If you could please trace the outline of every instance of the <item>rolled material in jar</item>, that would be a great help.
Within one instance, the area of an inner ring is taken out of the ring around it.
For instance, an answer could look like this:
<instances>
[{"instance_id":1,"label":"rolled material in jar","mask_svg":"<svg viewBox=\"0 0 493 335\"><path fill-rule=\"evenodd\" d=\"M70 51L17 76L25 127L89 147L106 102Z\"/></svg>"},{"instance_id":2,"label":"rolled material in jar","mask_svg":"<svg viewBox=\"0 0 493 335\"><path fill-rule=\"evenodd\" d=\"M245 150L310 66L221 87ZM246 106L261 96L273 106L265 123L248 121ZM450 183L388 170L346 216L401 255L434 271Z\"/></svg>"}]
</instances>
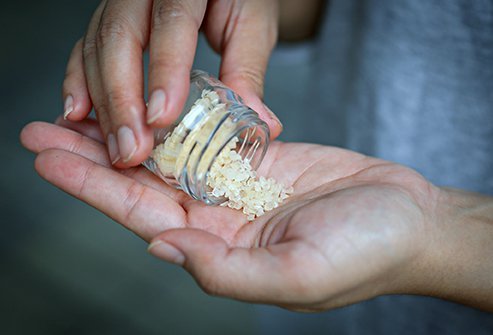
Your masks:
<instances>
[{"instance_id":1,"label":"rolled material in jar","mask_svg":"<svg viewBox=\"0 0 493 335\"><path fill-rule=\"evenodd\" d=\"M211 132L221 119L226 115L227 111L225 104L219 103L219 96L215 91L205 90L201 93L201 98L197 99L191 109L168 137L154 149L151 155L152 159L156 162L163 175L173 175L178 178L186 162L195 161L201 153L202 148L207 144ZM204 154L212 154L213 150L218 151L221 144L218 138L209 142L208 150ZM221 133L227 133L228 128L232 127L231 122L226 120L221 127Z\"/></svg>"},{"instance_id":2,"label":"rolled material in jar","mask_svg":"<svg viewBox=\"0 0 493 335\"><path fill-rule=\"evenodd\" d=\"M293 191L292 187L286 188L271 178L267 179L263 177L257 178L256 172L252 169L249 160L241 157L236 148L239 139L235 137L217 154L230 133L234 126L230 119L226 117L228 112L226 105L221 103L217 93L209 90L204 90L189 112L162 144L157 145L151 155L163 175L173 175L178 179L186 164L197 164L197 174L203 176L207 173L209 167L207 163L211 161L212 155L217 155L207 177L207 184L211 189L210 194L215 197L223 197L228 199L220 205L243 211L250 221L279 206ZM209 138L222 119L223 121L212 139ZM207 145L205 153L202 149ZM211 159L200 159L206 157Z\"/></svg>"}]
</instances>

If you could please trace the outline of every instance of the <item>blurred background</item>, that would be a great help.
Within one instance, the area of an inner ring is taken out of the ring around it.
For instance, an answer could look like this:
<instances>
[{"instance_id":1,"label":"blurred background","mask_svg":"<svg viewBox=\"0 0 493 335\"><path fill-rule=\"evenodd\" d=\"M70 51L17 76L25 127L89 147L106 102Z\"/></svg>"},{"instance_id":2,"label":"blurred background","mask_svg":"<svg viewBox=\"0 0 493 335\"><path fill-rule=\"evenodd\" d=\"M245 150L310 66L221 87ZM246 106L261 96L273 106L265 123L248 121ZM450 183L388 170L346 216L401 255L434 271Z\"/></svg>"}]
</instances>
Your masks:
<instances>
[{"instance_id":1,"label":"blurred background","mask_svg":"<svg viewBox=\"0 0 493 335\"><path fill-rule=\"evenodd\" d=\"M348 325L353 334L361 327L393 326L391 334L443 333L441 327L456 328L456 334L487 333L492 321L491 316L463 306L430 299L409 297L384 297L325 313L305 314L284 312L278 308L254 305L208 296L201 291L191 277L180 268L155 259L146 253L147 244L94 209L72 198L41 179L33 169L34 156L21 147L18 137L23 126L34 120L53 121L62 113L61 88L67 61L73 45L84 33L98 0L70 1L63 0L29 1L2 1L0 5L0 25L3 40L0 55L0 149L5 161L1 166L0 181L1 230L0 235L0 334L256 334L263 330L270 335L278 324L296 334L334 333ZM351 15L353 22L335 14L330 15L331 29L321 29L320 41L332 42L324 46L316 41L282 44L274 51L267 73L265 87L265 102L279 117L285 126L280 140L307 142L354 147L349 140L356 137L356 149L365 153L366 149L383 143L383 158L408 163L392 155L395 142L376 141L360 129L379 126L369 113L360 113L358 108L375 107L370 95L355 96L347 93L360 89L364 92L388 74L386 62L396 59L395 67L402 62L395 52L402 56L404 67L397 67L404 79L390 85L397 97L410 97L387 106L404 106L415 98L407 89L420 82L424 67L414 67L413 56L400 38L409 31L396 29L381 35L380 21L365 20L364 14L371 9L402 7L399 13L430 13L430 27L453 27L470 24L457 15L455 2L396 2L376 1L338 1L339 11ZM491 181L476 177L475 169L463 179L456 179L456 168L467 171L466 162L460 157L471 157L482 148L463 148L452 155L461 164L450 164L446 153L442 166L430 145L429 158L423 166L411 166L441 184L491 192ZM431 52L431 78L443 79L440 72L441 65L457 67L453 58L449 57L449 48L462 47L455 38L443 39L444 46L437 48L432 39L423 39ZM469 101L475 102L475 86L459 80L459 86L451 82L452 92L459 92L459 100L445 100L444 106L470 112ZM194 67L217 75L219 59L200 37ZM416 140L406 120L392 113L393 118L385 119L384 128L397 129L396 138L405 130L408 137ZM459 123L450 112L431 101L430 110L419 105L417 110L449 116L450 130ZM377 44L365 44L359 32L366 31L368 21L376 24ZM425 122L429 135L447 124L440 116L431 124ZM367 68L352 67L364 55L371 55ZM483 129L483 120L460 112L463 117L478 121L475 127ZM375 46L382 42L389 47L383 58ZM484 2L464 2L464 8L486 6ZM439 84L429 97L442 97ZM489 10L477 10L490 23ZM356 117L347 121L343 112L352 111ZM411 15L409 32L417 32ZM385 18L393 21L395 12L391 10ZM460 149L445 140L445 148ZM484 332L472 330L471 325L484 328ZM345 138L351 127L356 130ZM469 34L461 41L469 43ZM331 12L320 10L321 16ZM440 13L436 20L432 11ZM353 41L362 42L353 48ZM313 52L320 47L322 52Z\"/></svg>"},{"instance_id":2,"label":"blurred background","mask_svg":"<svg viewBox=\"0 0 493 335\"><path fill-rule=\"evenodd\" d=\"M0 334L246 334L255 333L258 326L254 306L224 299L210 297L203 293L187 273L180 268L161 262L147 254L144 242L94 209L72 198L41 179L33 169L34 155L24 150L17 139L23 126L33 120L52 121L62 113L61 86L68 57L75 41L83 35L92 13L99 1L59 1L18 1L2 2L0 13L3 41L0 56L0 101L1 153L5 160L0 174L2 219L0 238ZM303 112L312 102L306 100L305 85L314 66L310 59L310 44L300 45L281 46L274 53L267 76L265 101L284 123L285 130L280 139L338 144L341 126L332 118L332 129L324 129L324 139L300 131L307 122L316 128L320 120L303 117ZM195 67L217 74L219 59L200 38Z\"/></svg>"}]
</instances>

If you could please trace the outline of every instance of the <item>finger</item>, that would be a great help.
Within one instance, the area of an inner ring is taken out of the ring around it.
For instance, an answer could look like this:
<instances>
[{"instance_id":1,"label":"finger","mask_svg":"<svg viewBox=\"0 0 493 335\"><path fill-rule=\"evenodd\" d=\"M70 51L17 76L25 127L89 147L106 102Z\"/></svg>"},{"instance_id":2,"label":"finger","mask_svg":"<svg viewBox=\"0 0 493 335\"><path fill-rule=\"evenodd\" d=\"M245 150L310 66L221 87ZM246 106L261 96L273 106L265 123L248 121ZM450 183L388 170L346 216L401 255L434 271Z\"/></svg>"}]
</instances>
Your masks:
<instances>
[{"instance_id":1,"label":"finger","mask_svg":"<svg viewBox=\"0 0 493 335\"><path fill-rule=\"evenodd\" d=\"M93 119L87 118L78 122L72 122L61 117L59 117L55 120L55 124L66 129L70 129L74 131L90 138L100 143L105 143L104 137L102 133L97 120Z\"/></svg>"},{"instance_id":2,"label":"finger","mask_svg":"<svg viewBox=\"0 0 493 335\"><path fill-rule=\"evenodd\" d=\"M175 121L183 107L189 90L190 72L192 67L197 41L198 33L206 8L207 1L203 0L199 1L188 0L184 1L162 0L155 0L153 5L149 52L150 56L149 71L149 87L150 97L147 115L147 123L155 127L164 127Z\"/></svg>"},{"instance_id":3,"label":"finger","mask_svg":"<svg viewBox=\"0 0 493 335\"><path fill-rule=\"evenodd\" d=\"M276 138L282 130L282 125L279 120L262 101L263 95L265 74L269 58L277 38L277 24L278 10L276 1L254 0L243 3L239 2L219 1L212 2L206 23L206 34L211 43L221 54L220 78L223 82L234 90L244 99L245 103L258 113L261 118L268 124L271 131L271 138Z\"/></svg>"},{"instance_id":4,"label":"finger","mask_svg":"<svg viewBox=\"0 0 493 335\"><path fill-rule=\"evenodd\" d=\"M70 152L86 158L100 165L107 167L111 167L111 163L104 145L87 137L84 132L91 133L95 132L92 127L99 129L99 125L86 123L86 127L79 127L88 120L84 120L76 123L72 122L71 124L76 125L83 131L80 133L51 124L43 122L34 122L27 125L22 131L20 136L21 142L27 149L37 153L50 149L58 149ZM158 191L166 195L181 205L190 198L184 193L171 187L142 166L130 169L120 170L118 172Z\"/></svg>"},{"instance_id":5,"label":"finger","mask_svg":"<svg viewBox=\"0 0 493 335\"><path fill-rule=\"evenodd\" d=\"M83 52L82 50L83 42L81 38L76 44L71 53L67 67L62 89L64 105L64 118L76 121L84 119L90 113L92 106L87 86L84 70L83 57Z\"/></svg>"},{"instance_id":6,"label":"finger","mask_svg":"<svg viewBox=\"0 0 493 335\"><path fill-rule=\"evenodd\" d=\"M24 127L21 132L20 139L24 147L36 154L48 149L61 149L83 156L92 161L101 165L110 166L109 159L103 145L93 140L74 131L57 126L49 123L41 122L33 122Z\"/></svg>"},{"instance_id":7,"label":"finger","mask_svg":"<svg viewBox=\"0 0 493 335\"><path fill-rule=\"evenodd\" d=\"M149 246L149 252L158 258L184 266L192 275L206 292L210 294L229 297L246 301L261 302L289 303L298 299L297 294L306 287L301 282L300 274L304 270L293 268L292 256L296 251L296 244L281 244L270 246L266 248L230 248L221 238L201 230L191 229L174 229L165 232L155 238Z\"/></svg>"},{"instance_id":8,"label":"finger","mask_svg":"<svg viewBox=\"0 0 493 335\"><path fill-rule=\"evenodd\" d=\"M50 149L40 153L35 162L35 168L42 177L59 188L94 207L135 233L147 241L157 234L171 228L183 227L185 223L185 212L175 201L153 189L145 186L132 179L122 175L85 158L62 150Z\"/></svg>"},{"instance_id":9,"label":"finger","mask_svg":"<svg viewBox=\"0 0 493 335\"><path fill-rule=\"evenodd\" d=\"M113 162L118 162L117 166L122 167L135 166L148 157L153 145L153 137L152 130L145 124L145 112L142 55L144 47L148 38L148 25L151 1L108 0L103 12L97 29L94 36L96 49L95 55L98 74L101 82L101 90L97 98L93 101L98 112L98 119L104 116L109 124L102 126L103 131L107 137L108 145L113 157Z\"/></svg>"},{"instance_id":10,"label":"finger","mask_svg":"<svg viewBox=\"0 0 493 335\"><path fill-rule=\"evenodd\" d=\"M83 59L86 78L91 99L93 103L98 121L102 132L107 144L109 154L113 163L120 159L116 139L111 130L111 124L109 115L102 102L104 101L104 95L99 68L97 34L99 28L102 15L107 5L107 1L103 0L97 8L91 19L85 36L83 40Z\"/></svg>"},{"instance_id":11,"label":"finger","mask_svg":"<svg viewBox=\"0 0 493 335\"><path fill-rule=\"evenodd\" d=\"M97 35L100 47L98 53L103 89L105 93L103 104L109 114L111 123L110 130L118 145L118 149L121 159L117 166L122 167L134 166L141 163L148 157L153 146L153 135L152 131L145 122L145 115L146 109L144 99L143 68L142 54L148 39L148 25L151 5L151 1L115 0L109 0L106 8L103 13Z\"/></svg>"}]
</instances>

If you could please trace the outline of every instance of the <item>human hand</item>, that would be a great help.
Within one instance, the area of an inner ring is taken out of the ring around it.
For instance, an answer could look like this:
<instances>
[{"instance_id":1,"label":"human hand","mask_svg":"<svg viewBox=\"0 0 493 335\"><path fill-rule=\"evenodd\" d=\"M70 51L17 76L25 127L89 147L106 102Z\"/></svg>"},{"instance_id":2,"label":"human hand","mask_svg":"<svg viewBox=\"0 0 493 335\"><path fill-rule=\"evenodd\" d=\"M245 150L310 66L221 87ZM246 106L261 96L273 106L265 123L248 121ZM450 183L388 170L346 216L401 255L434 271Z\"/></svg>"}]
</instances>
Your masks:
<instances>
[{"instance_id":1,"label":"human hand","mask_svg":"<svg viewBox=\"0 0 493 335\"><path fill-rule=\"evenodd\" d=\"M72 121L84 120L93 105L112 161L119 168L137 165L147 158L153 146L153 133L151 128L168 126L177 118L185 102L189 87L189 75L193 62L199 28L202 28L212 48L222 56L219 78L241 96L246 104L253 108L269 126L273 138L278 136L282 128L278 119L262 102L264 76L269 56L277 37L278 8L276 0L226 1L222 0L200 1L145 0L141 1L121 0L103 0L93 15L85 37L77 42L70 57L63 86L63 96L65 103L65 117ZM143 51L149 46L150 59L148 84L150 100L147 109L144 100Z\"/></svg>"},{"instance_id":2,"label":"human hand","mask_svg":"<svg viewBox=\"0 0 493 335\"><path fill-rule=\"evenodd\" d=\"M163 259L183 265L191 273L206 292L251 301L275 303L293 309L319 310L342 305L401 289L402 277L408 278L421 251L426 249L428 231L437 190L412 170L345 150L317 145L273 142L259 172L295 188L295 193L280 207L249 224L242 213L225 207L209 207L168 186L143 167L120 170L113 170L103 144L103 137L95 121L87 120L79 123L59 122L78 131L38 122L29 125L22 131L21 140L27 148L39 154L36 160L36 170L48 181L100 210L152 244L150 252Z\"/></svg>"}]
</instances>

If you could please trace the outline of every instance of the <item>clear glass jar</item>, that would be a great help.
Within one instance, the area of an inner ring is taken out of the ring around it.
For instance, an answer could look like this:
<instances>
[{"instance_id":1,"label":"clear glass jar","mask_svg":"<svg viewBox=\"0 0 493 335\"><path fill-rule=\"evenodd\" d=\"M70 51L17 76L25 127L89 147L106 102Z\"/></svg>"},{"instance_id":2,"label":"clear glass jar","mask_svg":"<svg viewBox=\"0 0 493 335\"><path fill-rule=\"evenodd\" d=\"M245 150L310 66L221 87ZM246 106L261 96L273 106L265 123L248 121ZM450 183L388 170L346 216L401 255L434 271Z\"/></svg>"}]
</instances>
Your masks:
<instances>
[{"instance_id":1,"label":"clear glass jar","mask_svg":"<svg viewBox=\"0 0 493 335\"><path fill-rule=\"evenodd\" d=\"M253 170L257 169L261 162L269 145L269 130L267 124L259 118L258 114L244 104L239 96L221 82L203 71L195 70L191 72L190 85L190 92L183 110L177 121L170 127L154 130L155 139L153 154L142 164L170 185L184 191L192 197L209 205L221 204L226 199L212 195L211 190L207 183L208 174L215 159L224 147L236 139L236 151L245 159L249 161ZM212 109L207 107L214 105Z\"/></svg>"}]
</instances>

